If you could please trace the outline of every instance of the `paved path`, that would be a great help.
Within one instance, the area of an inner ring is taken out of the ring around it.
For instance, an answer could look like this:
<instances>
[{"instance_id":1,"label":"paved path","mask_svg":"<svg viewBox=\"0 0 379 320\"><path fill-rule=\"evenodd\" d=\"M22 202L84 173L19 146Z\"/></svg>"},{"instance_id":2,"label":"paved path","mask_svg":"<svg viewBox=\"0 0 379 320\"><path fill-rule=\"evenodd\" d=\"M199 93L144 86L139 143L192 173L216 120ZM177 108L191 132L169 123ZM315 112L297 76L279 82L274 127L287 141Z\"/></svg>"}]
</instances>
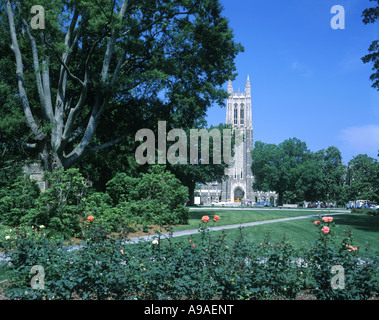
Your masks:
<instances>
[{"instance_id":1,"label":"paved path","mask_svg":"<svg viewBox=\"0 0 379 320\"><path fill-rule=\"evenodd\" d=\"M253 226L265 224L286 221L319 217L320 216L317 214L301 216L267 220L238 224L213 227L208 228L211 231L218 231L222 230ZM142 240L148 241L152 241L158 237L157 235L149 235L143 236L127 239L127 243L137 243ZM190 230L186 230L174 232L172 233L172 237L189 236L200 232L198 229L192 229ZM340 212L334 211L336 212L327 212L323 211L321 215L329 215L327 216L346 214L346 211ZM170 233L161 234L161 239L166 239L170 237ZM76 246L72 246L72 250L78 249L82 246L78 245ZM0 262L5 260L2 254L0 252ZM243 210L242 208L237 210Z\"/></svg>"},{"instance_id":2,"label":"paved path","mask_svg":"<svg viewBox=\"0 0 379 320\"><path fill-rule=\"evenodd\" d=\"M286 221L301 219L305 219L315 217L319 217L320 216L317 214L301 216L267 220L252 222L240 224L228 225L208 228L212 231L218 231L228 229L232 229L242 227L246 227L265 224L270 223ZM194 234L198 233L200 231L197 229L192 229L190 230L178 231L172 233L172 237L188 236ZM157 238L157 235L146 235L148 236L143 236L129 239L131 243L135 243L141 240L145 240L150 241ZM348 213L345 211L343 212L333 212L327 213L328 216L344 214ZM169 233L161 234L161 239L169 238ZM322 215L326 215L325 211Z\"/></svg>"}]
</instances>

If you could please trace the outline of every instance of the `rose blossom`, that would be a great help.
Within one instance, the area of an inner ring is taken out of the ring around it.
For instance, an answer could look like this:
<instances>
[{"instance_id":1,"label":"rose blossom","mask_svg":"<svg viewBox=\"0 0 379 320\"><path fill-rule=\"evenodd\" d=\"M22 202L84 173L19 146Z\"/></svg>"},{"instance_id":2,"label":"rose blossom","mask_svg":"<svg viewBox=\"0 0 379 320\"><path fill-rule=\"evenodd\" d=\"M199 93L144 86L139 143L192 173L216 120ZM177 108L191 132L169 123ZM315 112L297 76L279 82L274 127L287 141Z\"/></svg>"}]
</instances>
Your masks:
<instances>
[{"instance_id":1,"label":"rose blossom","mask_svg":"<svg viewBox=\"0 0 379 320\"><path fill-rule=\"evenodd\" d=\"M88 222L90 222L94 220L94 217L92 216L88 216L87 218Z\"/></svg>"},{"instance_id":2,"label":"rose blossom","mask_svg":"<svg viewBox=\"0 0 379 320\"><path fill-rule=\"evenodd\" d=\"M314 221L313 224L317 226L318 225L320 225L320 221L316 220L318 221Z\"/></svg>"},{"instance_id":3,"label":"rose blossom","mask_svg":"<svg viewBox=\"0 0 379 320\"><path fill-rule=\"evenodd\" d=\"M325 226L320 230L325 234L326 234L330 232L330 231L329 227Z\"/></svg>"},{"instance_id":4,"label":"rose blossom","mask_svg":"<svg viewBox=\"0 0 379 320\"><path fill-rule=\"evenodd\" d=\"M359 249L356 247L354 247L350 245L346 245L347 248L349 248L348 251L354 250L352 251L356 251Z\"/></svg>"},{"instance_id":5,"label":"rose blossom","mask_svg":"<svg viewBox=\"0 0 379 320\"><path fill-rule=\"evenodd\" d=\"M203 216L201 220L204 222L209 222L209 216Z\"/></svg>"},{"instance_id":6,"label":"rose blossom","mask_svg":"<svg viewBox=\"0 0 379 320\"><path fill-rule=\"evenodd\" d=\"M328 222L332 222L333 220L333 218L331 217L324 217L323 216L322 221L326 223Z\"/></svg>"},{"instance_id":7,"label":"rose blossom","mask_svg":"<svg viewBox=\"0 0 379 320\"><path fill-rule=\"evenodd\" d=\"M215 215L213 220L216 222L216 221L220 220L220 217L217 215Z\"/></svg>"}]
</instances>

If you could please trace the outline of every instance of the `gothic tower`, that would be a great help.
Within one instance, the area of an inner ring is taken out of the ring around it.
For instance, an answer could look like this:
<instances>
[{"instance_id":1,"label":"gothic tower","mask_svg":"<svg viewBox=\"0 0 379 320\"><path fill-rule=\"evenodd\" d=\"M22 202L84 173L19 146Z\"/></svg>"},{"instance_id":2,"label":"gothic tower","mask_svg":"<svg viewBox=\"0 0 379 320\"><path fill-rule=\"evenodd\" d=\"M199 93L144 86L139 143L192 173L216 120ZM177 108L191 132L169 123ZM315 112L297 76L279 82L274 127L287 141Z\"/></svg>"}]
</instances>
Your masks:
<instances>
[{"instance_id":1,"label":"gothic tower","mask_svg":"<svg viewBox=\"0 0 379 320\"><path fill-rule=\"evenodd\" d=\"M229 95L227 102L226 119L226 124L230 124L234 130L239 129L243 132L244 138L243 143L234 147L234 159L233 164L228 167L228 178L220 183L216 182L201 185L199 192L202 204L207 205L222 203L228 205L232 204L236 205L252 205L257 202L264 201L269 201L276 204L277 194L273 191L254 191L252 187L253 183L253 178L251 170L252 159L250 154L253 147L253 132L252 117L251 86L249 76L248 76L244 92L234 92L232 82L229 80L227 91Z\"/></svg>"},{"instance_id":2,"label":"gothic tower","mask_svg":"<svg viewBox=\"0 0 379 320\"><path fill-rule=\"evenodd\" d=\"M251 171L251 151L253 147L252 105L251 100L251 86L249 76L248 76L244 92L234 92L232 83L229 79L227 92L230 95L227 101L226 124L231 124L233 129L241 129L245 137L243 143L235 147L234 163L229 167L229 178L222 183L222 201L229 202L242 202L255 201L252 187L253 179Z\"/></svg>"}]
</instances>

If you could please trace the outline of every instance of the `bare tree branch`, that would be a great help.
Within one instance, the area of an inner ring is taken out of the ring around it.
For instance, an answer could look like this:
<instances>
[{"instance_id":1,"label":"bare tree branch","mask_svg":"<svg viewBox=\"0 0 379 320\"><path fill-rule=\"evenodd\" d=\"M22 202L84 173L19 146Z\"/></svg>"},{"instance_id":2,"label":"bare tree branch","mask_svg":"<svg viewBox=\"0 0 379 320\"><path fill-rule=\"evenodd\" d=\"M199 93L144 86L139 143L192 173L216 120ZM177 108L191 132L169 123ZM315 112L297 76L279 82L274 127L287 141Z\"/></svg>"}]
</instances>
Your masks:
<instances>
[{"instance_id":1,"label":"bare tree branch","mask_svg":"<svg viewBox=\"0 0 379 320\"><path fill-rule=\"evenodd\" d=\"M60 63L64 68L70 77L79 82L81 86L83 86L85 85L83 81L74 75L73 75L64 61L63 61L58 52L52 44L45 38L45 42L54 52L58 59Z\"/></svg>"},{"instance_id":2,"label":"bare tree branch","mask_svg":"<svg viewBox=\"0 0 379 320\"><path fill-rule=\"evenodd\" d=\"M32 53L33 57L33 61L36 79L37 88L43 112L46 118L46 119L51 121L53 118L52 109L49 108L47 103L42 81L40 70L39 59L36 43L35 39L32 35L30 31L30 27L29 26L23 18L23 23L25 27L26 31L27 34L31 43Z\"/></svg>"},{"instance_id":3,"label":"bare tree branch","mask_svg":"<svg viewBox=\"0 0 379 320\"><path fill-rule=\"evenodd\" d=\"M91 148L89 148L88 152L96 151L112 146L120 142L127 137L127 134L123 135L118 138L103 144L99 146L95 146Z\"/></svg>"},{"instance_id":4,"label":"bare tree branch","mask_svg":"<svg viewBox=\"0 0 379 320\"><path fill-rule=\"evenodd\" d=\"M27 122L37 140L41 140L44 138L44 134L40 131L32 113L28 100L25 87L23 71L23 65L21 53L18 44L17 38L13 16L12 7L10 1L7 1L7 13L9 22L12 44L11 48L15 54L16 62L16 69L20 98L21 102Z\"/></svg>"}]
</instances>

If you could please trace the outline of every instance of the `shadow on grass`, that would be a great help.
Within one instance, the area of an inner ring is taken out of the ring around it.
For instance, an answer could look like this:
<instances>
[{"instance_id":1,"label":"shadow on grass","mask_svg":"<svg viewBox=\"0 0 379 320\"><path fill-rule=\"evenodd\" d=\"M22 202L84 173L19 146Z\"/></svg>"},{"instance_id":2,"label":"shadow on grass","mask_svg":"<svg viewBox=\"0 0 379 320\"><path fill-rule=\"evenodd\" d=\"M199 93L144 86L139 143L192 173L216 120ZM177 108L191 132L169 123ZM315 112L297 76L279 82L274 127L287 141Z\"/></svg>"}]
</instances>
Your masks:
<instances>
[{"instance_id":1,"label":"shadow on grass","mask_svg":"<svg viewBox=\"0 0 379 320\"><path fill-rule=\"evenodd\" d=\"M346 214L348 215L338 216L333 216L334 220L337 225L349 227L354 229L358 229L367 232L379 232L379 216L373 216L362 214Z\"/></svg>"}]
</instances>

